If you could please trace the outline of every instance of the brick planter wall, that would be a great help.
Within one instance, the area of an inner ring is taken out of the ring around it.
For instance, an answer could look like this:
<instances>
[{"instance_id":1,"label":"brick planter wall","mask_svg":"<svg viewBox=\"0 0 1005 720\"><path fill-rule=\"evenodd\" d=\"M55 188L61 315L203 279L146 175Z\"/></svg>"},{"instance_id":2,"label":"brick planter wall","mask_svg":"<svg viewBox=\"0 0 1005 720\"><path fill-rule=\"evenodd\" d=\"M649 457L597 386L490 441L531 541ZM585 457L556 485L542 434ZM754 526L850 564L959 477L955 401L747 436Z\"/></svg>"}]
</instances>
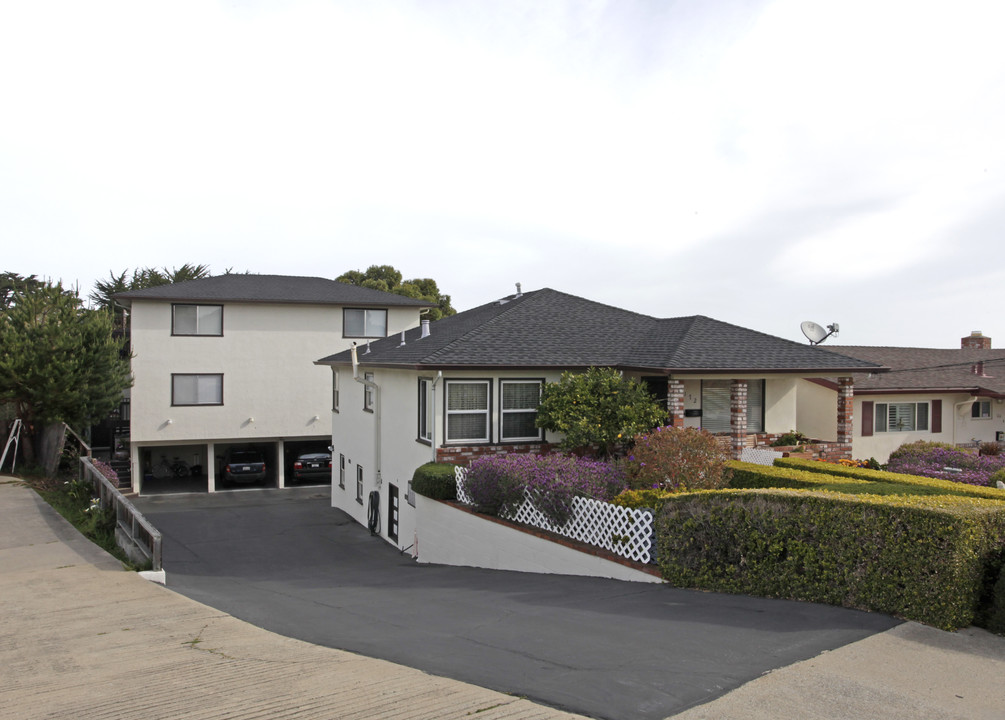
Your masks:
<instances>
[{"instance_id":1,"label":"brick planter wall","mask_svg":"<svg viewBox=\"0 0 1005 720\"><path fill-rule=\"evenodd\" d=\"M451 446L437 448L437 461L467 467L471 461L479 457L495 455L504 455L512 453L537 454L547 454L553 451L555 446L549 443L536 443L495 445Z\"/></svg>"}]
</instances>

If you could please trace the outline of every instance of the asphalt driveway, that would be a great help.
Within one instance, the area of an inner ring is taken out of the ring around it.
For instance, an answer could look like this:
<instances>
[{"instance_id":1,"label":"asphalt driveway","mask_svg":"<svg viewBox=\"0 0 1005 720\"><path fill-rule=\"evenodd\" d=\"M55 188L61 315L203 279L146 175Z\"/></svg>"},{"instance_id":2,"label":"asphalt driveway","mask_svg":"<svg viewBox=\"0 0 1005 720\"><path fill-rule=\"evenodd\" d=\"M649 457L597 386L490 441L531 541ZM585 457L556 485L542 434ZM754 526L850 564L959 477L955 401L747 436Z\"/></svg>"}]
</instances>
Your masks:
<instances>
[{"instance_id":1,"label":"asphalt driveway","mask_svg":"<svg viewBox=\"0 0 1005 720\"><path fill-rule=\"evenodd\" d=\"M598 718L660 719L713 699L765 673L888 629L900 622L887 616L821 605L681 590L665 586L599 579L419 565L331 507L326 489L307 488L139 498L135 503L164 535L164 559L168 588L271 631L317 644L380 658Z\"/></svg>"}]
</instances>

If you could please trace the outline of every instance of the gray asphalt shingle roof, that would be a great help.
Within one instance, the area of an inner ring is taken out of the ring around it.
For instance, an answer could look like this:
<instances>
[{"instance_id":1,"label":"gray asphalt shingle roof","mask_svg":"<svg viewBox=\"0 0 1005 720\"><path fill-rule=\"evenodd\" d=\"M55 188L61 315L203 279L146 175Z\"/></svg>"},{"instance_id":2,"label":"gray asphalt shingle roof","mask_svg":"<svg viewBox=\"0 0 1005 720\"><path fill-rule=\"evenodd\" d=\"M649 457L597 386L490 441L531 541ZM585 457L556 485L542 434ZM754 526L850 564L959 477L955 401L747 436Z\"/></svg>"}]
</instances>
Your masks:
<instances>
[{"instance_id":1,"label":"gray asphalt shingle roof","mask_svg":"<svg viewBox=\"0 0 1005 720\"><path fill-rule=\"evenodd\" d=\"M431 336L421 339L419 328L407 332L405 346L400 346L400 335L371 342L368 354L359 354L360 363L372 365L443 368L583 368L591 366L608 366L629 369L670 371L865 372L882 370L882 366L804 344L797 343L700 316L658 319L545 288L490 303L431 324ZM352 361L348 350L319 360L323 364L344 364Z\"/></svg>"},{"instance_id":2,"label":"gray asphalt shingle roof","mask_svg":"<svg viewBox=\"0 0 1005 720\"><path fill-rule=\"evenodd\" d=\"M835 346L835 351L856 358L885 365L891 368L890 372L867 377L856 377L855 390L857 394L872 392L952 391L984 394L1005 395L1005 350L946 349L854 346ZM984 364L984 376L975 374L972 367L981 360Z\"/></svg>"},{"instance_id":3,"label":"gray asphalt shingle roof","mask_svg":"<svg viewBox=\"0 0 1005 720\"><path fill-rule=\"evenodd\" d=\"M135 300L154 300L192 302L241 302L337 305L362 305L420 307L432 307L432 303L371 289L351 285L320 277L247 274L227 274L117 294L116 299L128 302Z\"/></svg>"}]
</instances>

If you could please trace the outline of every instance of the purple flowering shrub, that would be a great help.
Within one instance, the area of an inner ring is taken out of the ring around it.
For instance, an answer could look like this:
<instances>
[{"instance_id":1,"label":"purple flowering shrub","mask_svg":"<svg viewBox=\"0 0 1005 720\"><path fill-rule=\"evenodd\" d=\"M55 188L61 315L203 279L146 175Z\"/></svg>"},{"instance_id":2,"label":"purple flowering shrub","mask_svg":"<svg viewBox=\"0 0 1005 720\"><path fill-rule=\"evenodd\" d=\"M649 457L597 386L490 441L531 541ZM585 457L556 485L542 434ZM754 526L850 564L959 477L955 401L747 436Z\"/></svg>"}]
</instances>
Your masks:
<instances>
[{"instance_id":1,"label":"purple flowering shrub","mask_svg":"<svg viewBox=\"0 0 1005 720\"><path fill-rule=\"evenodd\" d=\"M725 451L709 432L693 428L677 428L665 426L635 437L633 447L629 454L626 464L630 488L643 489L649 488L673 492L681 492L704 489L717 489L726 487L731 473L726 465L728 458Z\"/></svg>"},{"instance_id":2,"label":"purple flowering shrub","mask_svg":"<svg viewBox=\"0 0 1005 720\"><path fill-rule=\"evenodd\" d=\"M470 464L464 488L480 511L495 515L514 511L524 501L524 490L528 491L536 507L557 525L564 525L571 516L573 497L582 496L609 501L626 488L625 474L618 468L606 462L559 454L539 455L513 453L506 455L488 456L476 459Z\"/></svg>"},{"instance_id":3,"label":"purple flowering shrub","mask_svg":"<svg viewBox=\"0 0 1005 720\"><path fill-rule=\"evenodd\" d=\"M94 468L99 471L102 475L114 484L118 484L118 476L116 471L108 464L98 459L92 459L91 462Z\"/></svg>"},{"instance_id":4,"label":"purple flowering shrub","mask_svg":"<svg viewBox=\"0 0 1005 720\"><path fill-rule=\"evenodd\" d=\"M890 455L887 471L949 480L979 486L989 486L991 477L995 472L1005 467L1005 456L983 456L967 452L944 443L918 441L913 443L904 444Z\"/></svg>"}]
</instances>

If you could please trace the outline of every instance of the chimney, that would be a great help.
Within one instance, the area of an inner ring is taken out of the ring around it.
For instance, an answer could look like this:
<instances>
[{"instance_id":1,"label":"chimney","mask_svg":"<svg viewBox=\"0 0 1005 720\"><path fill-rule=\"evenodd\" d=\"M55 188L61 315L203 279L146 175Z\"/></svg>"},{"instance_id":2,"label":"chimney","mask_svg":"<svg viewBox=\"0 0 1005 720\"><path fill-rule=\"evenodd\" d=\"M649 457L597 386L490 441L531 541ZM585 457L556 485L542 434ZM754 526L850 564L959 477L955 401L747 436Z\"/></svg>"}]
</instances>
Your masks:
<instances>
[{"instance_id":1,"label":"chimney","mask_svg":"<svg viewBox=\"0 0 1005 720\"><path fill-rule=\"evenodd\" d=\"M421 319L421 338L424 338L430 336L430 319Z\"/></svg>"},{"instance_id":2,"label":"chimney","mask_svg":"<svg viewBox=\"0 0 1005 720\"><path fill-rule=\"evenodd\" d=\"M980 330L975 330L968 336L961 339L961 349L991 350L991 337L985 337Z\"/></svg>"}]
</instances>

